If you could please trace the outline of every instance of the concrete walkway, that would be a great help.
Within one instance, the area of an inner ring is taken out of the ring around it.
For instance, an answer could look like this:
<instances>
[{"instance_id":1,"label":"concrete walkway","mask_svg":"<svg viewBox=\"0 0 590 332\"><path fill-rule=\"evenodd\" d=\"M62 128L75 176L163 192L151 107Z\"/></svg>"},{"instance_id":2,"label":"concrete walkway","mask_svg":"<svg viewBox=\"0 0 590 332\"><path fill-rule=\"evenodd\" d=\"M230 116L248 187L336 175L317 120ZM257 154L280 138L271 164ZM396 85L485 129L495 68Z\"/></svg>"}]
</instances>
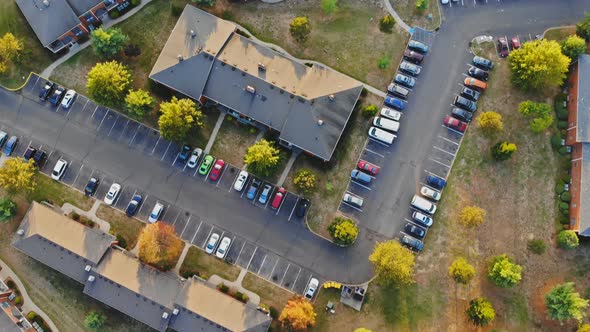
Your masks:
<instances>
[{"instance_id":1,"label":"concrete walkway","mask_svg":"<svg viewBox=\"0 0 590 332\"><path fill-rule=\"evenodd\" d=\"M411 27L402 20L400 16L396 12L391 4L390 0L383 0L386 8L389 13L402 28L408 32L410 32Z\"/></svg>"},{"instance_id":2,"label":"concrete walkway","mask_svg":"<svg viewBox=\"0 0 590 332\"><path fill-rule=\"evenodd\" d=\"M59 330L50 318L36 305L28 294L26 288L20 280L18 276L9 268L7 264L0 260L0 265L2 269L0 271L0 277L3 281L9 278L14 281L21 293L23 300L22 312L25 316L29 311L33 311L43 318L47 325L51 328L53 332L58 332Z\"/></svg>"},{"instance_id":3,"label":"concrete walkway","mask_svg":"<svg viewBox=\"0 0 590 332\"><path fill-rule=\"evenodd\" d=\"M191 244L186 242L183 243L185 244L182 252L173 270L176 274L180 275L180 268L182 265L183 261L184 261L189 250L191 246Z\"/></svg>"},{"instance_id":4,"label":"concrete walkway","mask_svg":"<svg viewBox=\"0 0 590 332\"><path fill-rule=\"evenodd\" d=\"M95 201L92 207L89 211L85 211L79 208L68 203L65 203L60 209L66 214L70 214L68 213L74 212L91 220L97 224L102 231L108 234L110 230L110 224L106 221L96 216L96 213L101 204L101 201L95 200Z\"/></svg>"},{"instance_id":5,"label":"concrete walkway","mask_svg":"<svg viewBox=\"0 0 590 332\"><path fill-rule=\"evenodd\" d=\"M292 152L290 157L276 185L281 188L292 167L298 156L300 155L301 151Z\"/></svg>"},{"instance_id":6,"label":"concrete walkway","mask_svg":"<svg viewBox=\"0 0 590 332\"><path fill-rule=\"evenodd\" d=\"M249 299L248 303L249 302L255 305L260 305L260 299L259 295L250 291L246 289L242 286L242 282L248 271L247 269L241 269L240 273L238 277L235 281L229 281L222 278L216 275L211 276L208 281L212 284L216 286L222 283L229 287L247 295Z\"/></svg>"},{"instance_id":7,"label":"concrete walkway","mask_svg":"<svg viewBox=\"0 0 590 332\"><path fill-rule=\"evenodd\" d=\"M214 128L208 141L207 145L204 150L205 155L209 153L213 145L219 130L227 114L224 112L220 112L220 113Z\"/></svg>"},{"instance_id":8,"label":"concrete walkway","mask_svg":"<svg viewBox=\"0 0 590 332\"><path fill-rule=\"evenodd\" d=\"M40 76L47 78L51 76L56 67L63 63L75 55L82 50L90 46L92 44L90 39L82 44L76 44L69 48L69 52L52 63L40 73ZM123 21L135 14L145 6L153 0L142 0L141 4L131 10L122 16L116 19L111 19L107 15L107 17L103 23L102 27L106 29Z\"/></svg>"}]
</instances>

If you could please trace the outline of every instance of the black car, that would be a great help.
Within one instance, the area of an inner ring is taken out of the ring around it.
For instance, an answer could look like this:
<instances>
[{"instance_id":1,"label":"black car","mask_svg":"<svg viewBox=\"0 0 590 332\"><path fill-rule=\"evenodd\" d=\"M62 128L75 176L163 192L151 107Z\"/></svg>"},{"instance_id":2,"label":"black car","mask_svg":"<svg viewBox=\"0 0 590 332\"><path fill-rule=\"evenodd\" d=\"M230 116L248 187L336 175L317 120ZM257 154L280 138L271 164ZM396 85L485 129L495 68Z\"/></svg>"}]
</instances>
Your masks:
<instances>
[{"instance_id":1,"label":"black car","mask_svg":"<svg viewBox=\"0 0 590 332\"><path fill-rule=\"evenodd\" d=\"M402 246L403 245L415 251L422 251L424 245L422 241L418 240L406 235L403 235L401 239Z\"/></svg>"},{"instance_id":2,"label":"black car","mask_svg":"<svg viewBox=\"0 0 590 332\"><path fill-rule=\"evenodd\" d=\"M126 215L130 217L134 215L137 212L138 208L141 204L142 200L142 196L140 195L134 195L128 204L127 207L125 211Z\"/></svg>"},{"instance_id":3,"label":"black car","mask_svg":"<svg viewBox=\"0 0 590 332\"><path fill-rule=\"evenodd\" d=\"M426 233L425 229L422 228L415 225L411 223L407 223L404 228L404 231L408 234L419 239L423 239Z\"/></svg>"},{"instance_id":4,"label":"black car","mask_svg":"<svg viewBox=\"0 0 590 332\"><path fill-rule=\"evenodd\" d=\"M56 84L49 81L47 81L43 87L41 89L39 93L39 98L44 101L44 100L48 100L47 99L54 88Z\"/></svg>"},{"instance_id":5,"label":"black car","mask_svg":"<svg viewBox=\"0 0 590 332\"><path fill-rule=\"evenodd\" d=\"M473 101L477 101L479 98L481 94L481 93L472 89L465 87L462 88L460 95L464 97L469 99Z\"/></svg>"},{"instance_id":6,"label":"black car","mask_svg":"<svg viewBox=\"0 0 590 332\"><path fill-rule=\"evenodd\" d=\"M39 149L39 151L38 149L32 158L37 166L41 166L47 157L47 155L45 151Z\"/></svg>"},{"instance_id":7,"label":"black car","mask_svg":"<svg viewBox=\"0 0 590 332\"><path fill-rule=\"evenodd\" d=\"M64 96L65 88L64 88L60 86L56 86L56 87L51 96L49 99L49 102L53 105L58 105L63 97Z\"/></svg>"},{"instance_id":8,"label":"black car","mask_svg":"<svg viewBox=\"0 0 590 332\"><path fill-rule=\"evenodd\" d=\"M462 121L466 122L470 122L472 118L473 114L472 113L459 108L453 108L451 112L451 115L455 118Z\"/></svg>"},{"instance_id":9,"label":"black car","mask_svg":"<svg viewBox=\"0 0 590 332\"><path fill-rule=\"evenodd\" d=\"M178 155L178 160L184 163L185 162L186 162L191 154L192 149L191 148L191 147L187 145L183 145L183 146L181 149L181 150Z\"/></svg>"},{"instance_id":10,"label":"black car","mask_svg":"<svg viewBox=\"0 0 590 332\"><path fill-rule=\"evenodd\" d=\"M310 205L310 201L309 200L305 198L302 198L298 201L295 212L296 216L300 218L304 217Z\"/></svg>"},{"instance_id":11,"label":"black car","mask_svg":"<svg viewBox=\"0 0 590 332\"><path fill-rule=\"evenodd\" d=\"M90 196L94 195L97 189L100 182L99 178L91 177L88 182L84 190L84 192L86 196Z\"/></svg>"},{"instance_id":12,"label":"black car","mask_svg":"<svg viewBox=\"0 0 590 332\"><path fill-rule=\"evenodd\" d=\"M31 146L29 146L25 152L23 156L24 160L28 162L34 155L37 151L37 149Z\"/></svg>"},{"instance_id":13,"label":"black car","mask_svg":"<svg viewBox=\"0 0 590 332\"><path fill-rule=\"evenodd\" d=\"M479 68L486 70L490 70L493 69L493 63L491 60L478 56L474 56L473 61L472 59L473 64Z\"/></svg>"},{"instance_id":14,"label":"black car","mask_svg":"<svg viewBox=\"0 0 590 332\"><path fill-rule=\"evenodd\" d=\"M489 74L485 71L481 69L475 67L471 67L468 69L468 73L471 77L485 81L487 81L489 78Z\"/></svg>"},{"instance_id":15,"label":"black car","mask_svg":"<svg viewBox=\"0 0 590 332\"><path fill-rule=\"evenodd\" d=\"M453 103L454 105L469 111L471 112L475 112L477 107L476 108L476 103L468 99L459 96L455 96Z\"/></svg>"}]
</instances>

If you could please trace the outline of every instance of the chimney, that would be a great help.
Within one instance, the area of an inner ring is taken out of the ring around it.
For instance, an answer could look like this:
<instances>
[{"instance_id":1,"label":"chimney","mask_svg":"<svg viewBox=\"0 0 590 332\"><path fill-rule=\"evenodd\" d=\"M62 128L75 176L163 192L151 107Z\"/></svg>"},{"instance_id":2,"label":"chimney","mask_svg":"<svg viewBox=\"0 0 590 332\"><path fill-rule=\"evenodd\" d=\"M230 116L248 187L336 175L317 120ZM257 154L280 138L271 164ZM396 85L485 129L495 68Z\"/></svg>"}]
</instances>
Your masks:
<instances>
[{"instance_id":1,"label":"chimney","mask_svg":"<svg viewBox=\"0 0 590 332\"><path fill-rule=\"evenodd\" d=\"M169 314L167 312L163 312L162 317L162 319L168 319Z\"/></svg>"},{"instance_id":2,"label":"chimney","mask_svg":"<svg viewBox=\"0 0 590 332\"><path fill-rule=\"evenodd\" d=\"M334 101L335 97L333 94L330 94L328 97L330 101Z\"/></svg>"},{"instance_id":3,"label":"chimney","mask_svg":"<svg viewBox=\"0 0 590 332\"><path fill-rule=\"evenodd\" d=\"M19 229L18 228L17 233L19 236L23 236L25 232L23 229Z\"/></svg>"},{"instance_id":4,"label":"chimney","mask_svg":"<svg viewBox=\"0 0 590 332\"><path fill-rule=\"evenodd\" d=\"M252 85L247 85L246 87L246 91L250 93L254 94L256 91L255 87L251 86Z\"/></svg>"},{"instance_id":5,"label":"chimney","mask_svg":"<svg viewBox=\"0 0 590 332\"><path fill-rule=\"evenodd\" d=\"M179 53L177 57L179 62L183 61L184 59L182 55L180 54Z\"/></svg>"},{"instance_id":6,"label":"chimney","mask_svg":"<svg viewBox=\"0 0 590 332\"><path fill-rule=\"evenodd\" d=\"M95 279L95 277L91 275L87 278L88 283L89 282L93 282Z\"/></svg>"},{"instance_id":7,"label":"chimney","mask_svg":"<svg viewBox=\"0 0 590 332\"><path fill-rule=\"evenodd\" d=\"M196 35L195 31L191 29L190 32L192 40L193 39L197 36Z\"/></svg>"},{"instance_id":8,"label":"chimney","mask_svg":"<svg viewBox=\"0 0 590 332\"><path fill-rule=\"evenodd\" d=\"M86 272L90 272L91 268L91 265L86 265L84 269Z\"/></svg>"},{"instance_id":9,"label":"chimney","mask_svg":"<svg viewBox=\"0 0 590 332\"><path fill-rule=\"evenodd\" d=\"M258 63L258 67L260 71L266 71L266 66L262 63Z\"/></svg>"},{"instance_id":10,"label":"chimney","mask_svg":"<svg viewBox=\"0 0 590 332\"><path fill-rule=\"evenodd\" d=\"M49 0L43 0L43 3L45 7L49 7L50 3Z\"/></svg>"},{"instance_id":11,"label":"chimney","mask_svg":"<svg viewBox=\"0 0 590 332\"><path fill-rule=\"evenodd\" d=\"M175 308L172 313L174 315L178 315L179 313L179 309Z\"/></svg>"},{"instance_id":12,"label":"chimney","mask_svg":"<svg viewBox=\"0 0 590 332\"><path fill-rule=\"evenodd\" d=\"M319 118L317 122L318 126L322 126L324 122L322 122L324 121L320 119Z\"/></svg>"}]
</instances>

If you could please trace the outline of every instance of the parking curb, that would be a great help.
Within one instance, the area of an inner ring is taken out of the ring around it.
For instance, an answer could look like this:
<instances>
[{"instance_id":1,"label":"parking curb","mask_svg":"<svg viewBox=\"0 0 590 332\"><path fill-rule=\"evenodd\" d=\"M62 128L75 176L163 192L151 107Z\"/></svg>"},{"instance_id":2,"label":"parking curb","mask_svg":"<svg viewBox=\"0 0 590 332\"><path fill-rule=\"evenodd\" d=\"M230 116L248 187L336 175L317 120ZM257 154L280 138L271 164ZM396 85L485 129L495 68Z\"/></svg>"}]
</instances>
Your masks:
<instances>
[{"instance_id":1,"label":"parking curb","mask_svg":"<svg viewBox=\"0 0 590 332\"><path fill-rule=\"evenodd\" d=\"M542 37L545 38L545 35L548 31L553 30L561 29L566 28L574 28L577 26L575 25L567 25L563 26L559 26L547 28L542 34Z\"/></svg>"},{"instance_id":2,"label":"parking curb","mask_svg":"<svg viewBox=\"0 0 590 332\"><path fill-rule=\"evenodd\" d=\"M0 84L0 87L4 88L6 90L15 92L24 88L27 84L32 76L32 75L36 75L39 77L41 77L41 75L36 73L37 72L30 72L28 76L22 85L16 88L10 88Z\"/></svg>"}]
</instances>

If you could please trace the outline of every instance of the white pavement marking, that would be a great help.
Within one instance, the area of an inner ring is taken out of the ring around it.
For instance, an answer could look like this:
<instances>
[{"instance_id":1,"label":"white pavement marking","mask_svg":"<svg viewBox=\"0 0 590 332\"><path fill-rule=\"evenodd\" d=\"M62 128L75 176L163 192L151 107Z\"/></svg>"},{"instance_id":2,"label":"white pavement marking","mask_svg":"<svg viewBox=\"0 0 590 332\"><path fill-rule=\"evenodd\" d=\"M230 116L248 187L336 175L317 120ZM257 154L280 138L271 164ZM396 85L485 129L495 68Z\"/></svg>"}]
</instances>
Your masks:
<instances>
[{"instance_id":1,"label":"white pavement marking","mask_svg":"<svg viewBox=\"0 0 590 332\"><path fill-rule=\"evenodd\" d=\"M97 129L97 133L100 129L100 127L101 127L104 120L107 116L110 111L111 110L108 110L103 117L103 118L100 123Z\"/></svg>"},{"instance_id":2,"label":"white pavement marking","mask_svg":"<svg viewBox=\"0 0 590 332\"><path fill-rule=\"evenodd\" d=\"M300 275L301 269L300 267L299 270L297 274L296 278L293 283L290 289L293 290L294 287Z\"/></svg>"},{"instance_id":3,"label":"white pavement marking","mask_svg":"<svg viewBox=\"0 0 590 332\"><path fill-rule=\"evenodd\" d=\"M442 139L458 146L461 144L448 139L441 136L437 136Z\"/></svg>"},{"instance_id":4,"label":"white pavement marking","mask_svg":"<svg viewBox=\"0 0 590 332\"><path fill-rule=\"evenodd\" d=\"M169 209L170 205L168 204L164 210L164 212L159 219L159 220L163 220L167 213Z\"/></svg>"},{"instance_id":5,"label":"white pavement marking","mask_svg":"<svg viewBox=\"0 0 590 332\"><path fill-rule=\"evenodd\" d=\"M190 242L192 245L194 241L194 239L195 239L198 232L203 222L202 219L198 227L193 236L191 241Z\"/></svg>"},{"instance_id":6,"label":"white pavement marking","mask_svg":"<svg viewBox=\"0 0 590 332\"><path fill-rule=\"evenodd\" d=\"M350 183L354 183L354 184L359 186L370 191L371 190L372 190L371 188L364 185L358 182L351 180L350 179Z\"/></svg>"},{"instance_id":7,"label":"white pavement marking","mask_svg":"<svg viewBox=\"0 0 590 332\"><path fill-rule=\"evenodd\" d=\"M462 136L464 135L464 134L456 130L444 125L442 125L442 127L447 128L447 129L456 133Z\"/></svg>"},{"instance_id":8,"label":"white pavement marking","mask_svg":"<svg viewBox=\"0 0 590 332\"><path fill-rule=\"evenodd\" d=\"M424 172L426 172L428 174L441 178L445 179L446 178L445 176L441 176L437 174L427 170L424 170Z\"/></svg>"},{"instance_id":9,"label":"white pavement marking","mask_svg":"<svg viewBox=\"0 0 590 332\"><path fill-rule=\"evenodd\" d=\"M279 281L279 285L283 285L282 284L287 273L290 267L290 263L289 262L287 269L286 269L280 282Z\"/></svg>"},{"instance_id":10,"label":"white pavement marking","mask_svg":"<svg viewBox=\"0 0 590 332\"><path fill-rule=\"evenodd\" d=\"M37 76L37 79L33 85L31 89L32 92L38 82L40 78L40 76Z\"/></svg>"},{"instance_id":11,"label":"white pavement marking","mask_svg":"<svg viewBox=\"0 0 590 332\"><path fill-rule=\"evenodd\" d=\"M365 147L365 149L364 150L377 155L381 157L381 158L385 158L385 156L372 150Z\"/></svg>"},{"instance_id":12,"label":"white pavement marking","mask_svg":"<svg viewBox=\"0 0 590 332\"><path fill-rule=\"evenodd\" d=\"M182 212L183 211L179 211L179 212L174 220L175 221L171 224L174 225L175 225L175 224L177 220L180 216Z\"/></svg>"},{"instance_id":13,"label":"white pavement marking","mask_svg":"<svg viewBox=\"0 0 590 332\"><path fill-rule=\"evenodd\" d=\"M118 116L117 118L114 122L107 135L107 137L110 137L110 135L114 127L119 119Z\"/></svg>"},{"instance_id":14,"label":"white pavement marking","mask_svg":"<svg viewBox=\"0 0 590 332\"><path fill-rule=\"evenodd\" d=\"M281 259L279 257L275 262L275 263L271 271L270 278L271 276L271 280L275 269L277 265L279 260Z\"/></svg>"},{"instance_id":15,"label":"white pavement marking","mask_svg":"<svg viewBox=\"0 0 590 332\"><path fill-rule=\"evenodd\" d=\"M66 114L65 115L66 119L67 118L70 112L73 107L73 103L67 110Z\"/></svg>"},{"instance_id":16,"label":"white pavement marking","mask_svg":"<svg viewBox=\"0 0 590 332\"><path fill-rule=\"evenodd\" d=\"M111 206L114 208L115 208L116 203L117 203L121 196L121 192L123 192L125 188L126 187L122 186L118 194L117 195L117 196L113 202Z\"/></svg>"},{"instance_id":17,"label":"white pavement marking","mask_svg":"<svg viewBox=\"0 0 590 332\"><path fill-rule=\"evenodd\" d=\"M228 166L221 170L221 174L217 181L216 186L217 188L220 182L221 182L222 178L226 172L229 166L228 164Z\"/></svg>"},{"instance_id":18,"label":"white pavement marking","mask_svg":"<svg viewBox=\"0 0 590 332\"><path fill-rule=\"evenodd\" d=\"M136 131L133 136L131 142L130 140L129 146L132 145L133 141L134 141L139 129L141 126L142 125L138 125L138 128L137 126Z\"/></svg>"},{"instance_id":19,"label":"white pavement marking","mask_svg":"<svg viewBox=\"0 0 590 332\"><path fill-rule=\"evenodd\" d=\"M255 255L256 251L257 251L258 247L256 247L252 255L248 264L246 268L247 271L250 265L252 260Z\"/></svg>"},{"instance_id":20,"label":"white pavement marking","mask_svg":"<svg viewBox=\"0 0 590 332\"><path fill-rule=\"evenodd\" d=\"M240 256L241 256L241 254L246 243L246 241L244 241L244 242L241 249L240 250L240 251L238 255L238 256L235 261L236 263L236 265L238 261Z\"/></svg>"},{"instance_id":21,"label":"white pavement marking","mask_svg":"<svg viewBox=\"0 0 590 332\"><path fill-rule=\"evenodd\" d=\"M267 258L267 254L266 253L261 264L257 272L256 273L256 274L260 274L260 271L265 262L266 258Z\"/></svg>"},{"instance_id":22,"label":"white pavement marking","mask_svg":"<svg viewBox=\"0 0 590 332\"><path fill-rule=\"evenodd\" d=\"M369 137L370 140L378 144L382 145L386 147L388 147L391 145L386 144L375 139L371 137Z\"/></svg>"},{"instance_id":23,"label":"white pavement marking","mask_svg":"<svg viewBox=\"0 0 590 332\"><path fill-rule=\"evenodd\" d=\"M183 230L182 231L180 235L181 238L183 234L187 227L190 222L190 220L192 216L193 215L190 215L185 225Z\"/></svg>"},{"instance_id":24,"label":"white pavement marking","mask_svg":"<svg viewBox=\"0 0 590 332\"><path fill-rule=\"evenodd\" d=\"M280 211L286 199L288 193L289 192L285 193L278 208L277 207L277 211L275 215L279 215L278 214Z\"/></svg>"},{"instance_id":25,"label":"white pavement marking","mask_svg":"<svg viewBox=\"0 0 590 332\"><path fill-rule=\"evenodd\" d=\"M141 211L146 204L143 203L147 202L147 197L148 199L149 195L145 195L147 196L144 198L139 210L138 211L137 213L138 215L142 212Z\"/></svg>"},{"instance_id":26,"label":"white pavement marking","mask_svg":"<svg viewBox=\"0 0 590 332\"><path fill-rule=\"evenodd\" d=\"M101 106L99 105L98 104L95 108L95 109L92 114L91 117L92 119L94 116L94 115L99 107Z\"/></svg>"},{"instance_id":27,"label":"white pavement marking","mask_svg":"<svg viewBox=\"0 0 590 332\"><path fill-rule=\"evenodd\" d=\"M155 144L150 154L150 155L154 155L152 154L154 153L158 143L160 141L161 137L160 135L158 138L158 139Z\"/></svg>"},{"instance_id":28,"label":"white pavement marking","mask_svg":"<svg viewBox=\"0 0 590 332\"><path fill-rule=\"evenodd\" d=\"M341 204L343 204L348 206L360 212L363 212L363 210L352 205L346 202L342 201L341 200Z\"/></svg>"},{"instance_id":29,"label":"white pavement marking","mask_svg":"<svg viewBox=\"0 0 590 332\"><path fill-rule=\"evenodd\" d=\"M236 175L229 189L228 188L228 192L230 192L234 186L236 182L240 172L237 171L240 170L241 172L241 169L237 169L236 167ZM242 189L243 191L243 188Z\"/></svg>"},{"instance_id":30,"label":"white pavement marking","mask_svg":"<svg viewBox=\"0 0 590 332\"><path fill-rule=\"evenodd\" d=\"M205 240L202 245L199 246L201 247L202 249L209 239L213 231L213 228L215 227L212 226L208 235L205 239Z\"/></svg>"},{"instance_id":31,"label":"white pavement marking","mask_svg":"<svg viewBox=\"0 0 590 332\"><path fill-rule=\"evenodd\" d=\"M197 172L198 172L199 168L200 165L196 165L195 168L195 172L193 173L193 177L196 176Z\"/></svg>"},{"instance_id":32,"label":"white pavement marking","mask_svg":"<svg viewBox=\"0 0 590 332\"><path fill-rule=\"evenodd\" d=\"M443 149L436 146L433 146L434 148L435 149L448 154L454 157L456 155Z\"/></svg>"},{"instance_id":33,"label":"white pavement marking","mask_svg":"<svg viewBox=\"0 0 590 332\"><path fill-rule=\"evenodd\" d=\"M307 290L307 287L309 284L313 276L314 275L310 275L310 277L308 279L307 283L305 285Z\"/></svg>"},{"instance_id":34,"label":"white pavement marking","mask_svg":"<svg viewBox=\"0 0 590 332\"><path fill-rule=\"evenodd\" d=\"M84 165L82 163L82 165L79 170L77 175L76 176L74 180L73 185L75 184L80 174L80 172Z\"/></svg>"},{"instance_id":35,"label":"white pavement marking","mask_svg":"<svg viewBox=\"0 0 590 332\"><path fill-rule=\"evenodd\" d=\"M163 160L167 153L170 146L172 142L170 142L164 153L161 158L161 160Z\"/></svg>"},{"instance_id":36,"label":"white pavement marking","mask_svg":"<svg viewBox=\"0 0 590 332\"><path fill-rule=\"evenodd\" d=\"M299 201L299 199L298 199L295 204L289 216L288 221L290 221Z\"/></svg>"},{"instance_id":37,"label":"white pavement marking","mask_svg":"<svg viewBox=\"0 0 590 332\"><path fill-rule=\"evenodd\" d=\"M171 165L174 166L178 158L178 154L177 154ZM183 170L184 172L184 167Z\"/></svg>"},{"instance_id":38,"label":"white pavement marking","mask_svg":"<svg viewBox=\"0 0 590 332\"><path fill-rule=\"evenodd\" d=\"M131 120L127 120L127 121L124 127L121 132L121 134L119 138L120 138L125 131Z\"/></svg>"}]
</instances>

